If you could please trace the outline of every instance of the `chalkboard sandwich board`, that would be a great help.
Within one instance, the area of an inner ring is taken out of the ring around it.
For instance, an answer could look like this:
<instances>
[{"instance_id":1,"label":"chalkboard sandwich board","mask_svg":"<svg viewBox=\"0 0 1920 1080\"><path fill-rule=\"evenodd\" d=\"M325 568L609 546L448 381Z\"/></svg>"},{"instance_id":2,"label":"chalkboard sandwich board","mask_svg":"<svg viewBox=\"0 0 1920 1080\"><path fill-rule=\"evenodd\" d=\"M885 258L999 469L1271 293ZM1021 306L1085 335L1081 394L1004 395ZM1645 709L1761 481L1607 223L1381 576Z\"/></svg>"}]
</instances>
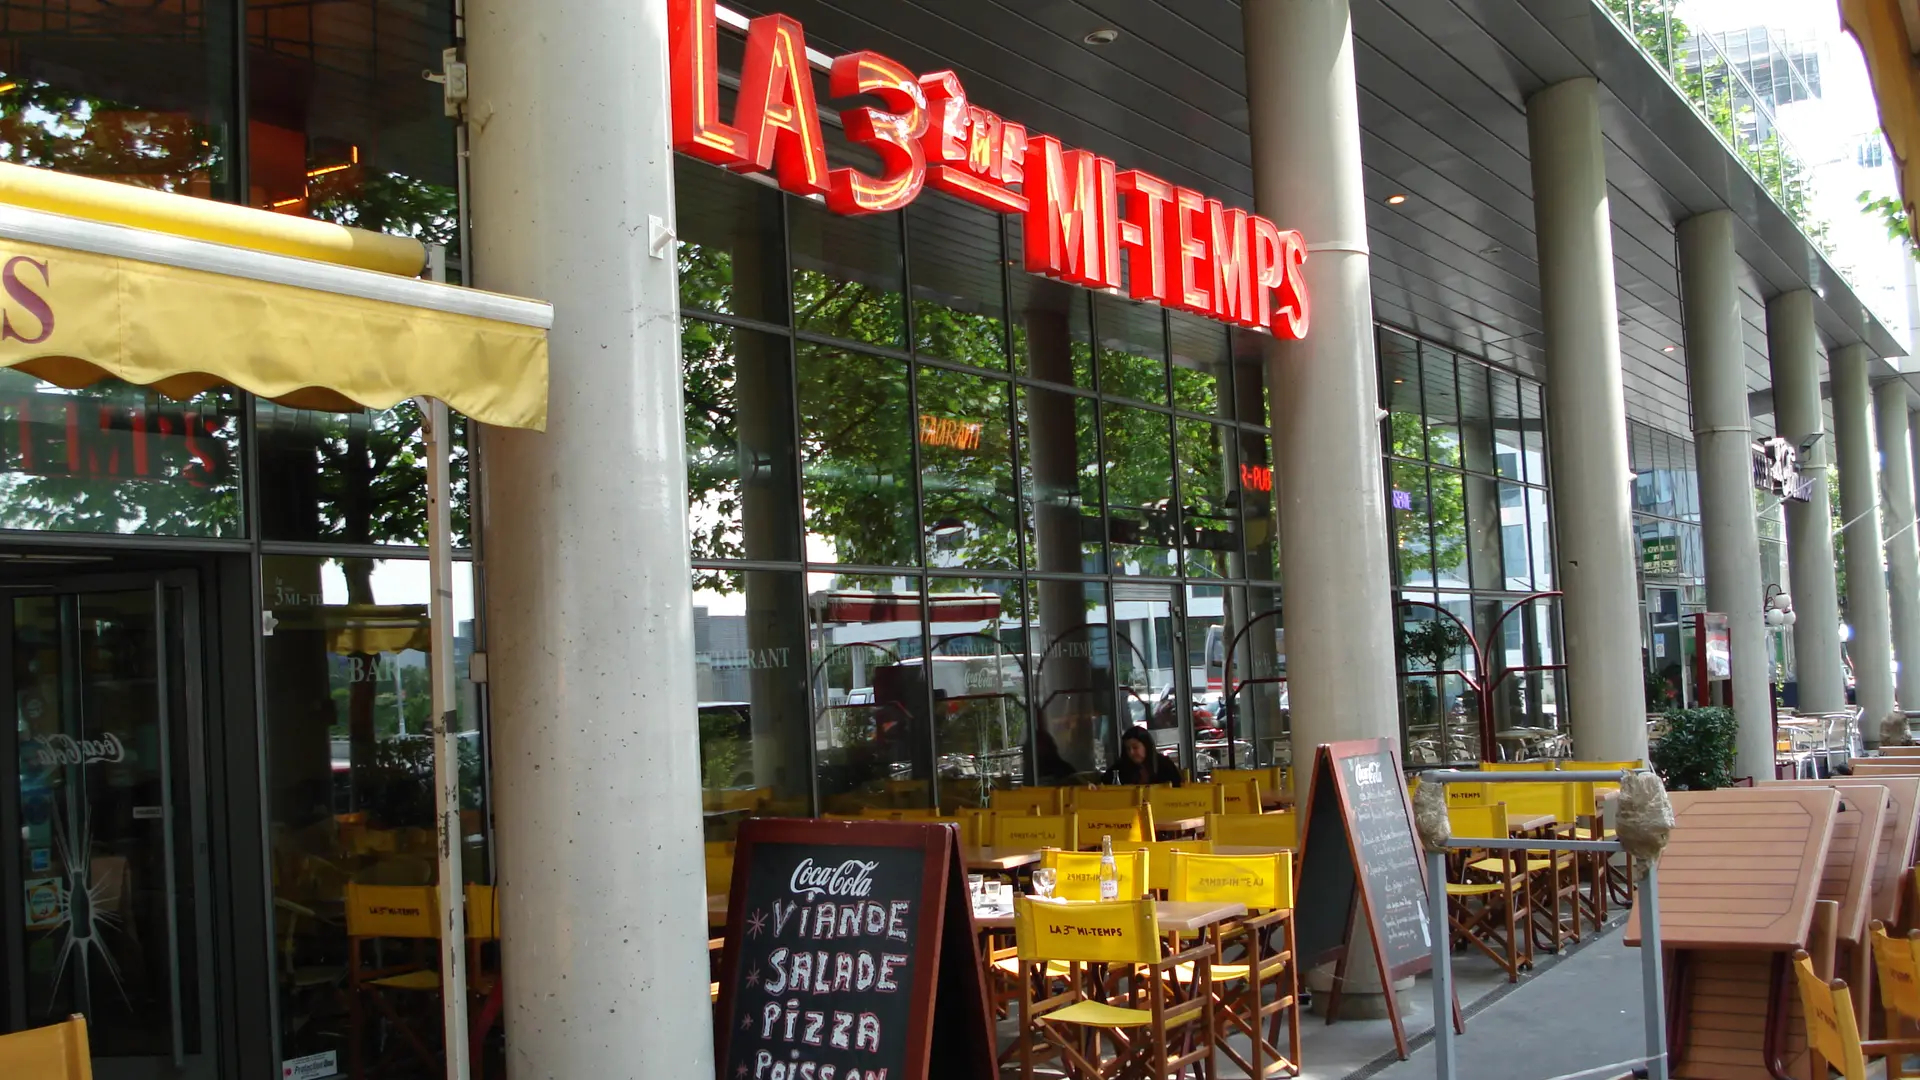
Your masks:
<instances>
[{"instance_id":1,"label":"chalkboard sandwich board","mask_svg":"<svg viewBox=\"0 0 1920 1080\"><path fill-rule=\"evenodd\" d=\"M1329 1024L1336 1018L1349 961L1353 931L1362 920L1369 931L1400 1057L1405 1060L1409 1052L1392 983L1431 968L1431 941L1424 862L1413 828L1412 811L1394 739L1382 738L1321 744L1316 750L1301 830L1300 909L1296 914L1297 945L1302 962L1311 965L1337 959L1334 986L1326 1011ZM1456 1001L1455 1024L1461 1026Z\"/></svg>"},{"instance_id":2,"label":"chalkboard sandwich board","mask_svg":"<svg viewBox=\"0 0 1920 1080\"><path fill-rule=\"evenodd\" d=\"M754 819L742 824L736 848L716 1021L717 1080L993 1080L996 1074L993 1033L957 834L950 824Z\"/></svg>"}]
</instances>

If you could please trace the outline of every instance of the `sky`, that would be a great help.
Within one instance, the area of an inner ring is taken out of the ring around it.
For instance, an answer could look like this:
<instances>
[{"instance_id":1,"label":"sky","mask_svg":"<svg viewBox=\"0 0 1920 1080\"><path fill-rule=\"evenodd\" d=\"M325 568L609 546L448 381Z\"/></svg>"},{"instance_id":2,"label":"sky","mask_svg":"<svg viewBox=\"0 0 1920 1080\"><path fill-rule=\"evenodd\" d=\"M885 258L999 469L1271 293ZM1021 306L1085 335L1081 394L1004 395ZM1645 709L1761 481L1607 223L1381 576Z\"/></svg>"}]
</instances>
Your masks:
<instances>
[{"instance_id":1,"label":"sky","mask_svg":"<svg viewBox=\"0 0 1920 1080\"><path fill-rule=\"evenodd\" d=\"M1851 282L1857 295L1882 318L1903 345L1909 340L1905 268L1909 260L1901 246L1888 239L1882 221L1859 210L1858 193L1897 194L1890 152L1877 169L1861 166L1861 146L1878 141L1878 115L1858 43L1841 28L1836 0L1682 0L1677 13L1697 30L1727 32L1762 26L1777 31L1790 43L1812 47L1820 59L1821 99L1787 105L1777 113L1781 129L1813 174L1812 215L1828 222L1834 262Z\"/></svg>"}]
</instances>

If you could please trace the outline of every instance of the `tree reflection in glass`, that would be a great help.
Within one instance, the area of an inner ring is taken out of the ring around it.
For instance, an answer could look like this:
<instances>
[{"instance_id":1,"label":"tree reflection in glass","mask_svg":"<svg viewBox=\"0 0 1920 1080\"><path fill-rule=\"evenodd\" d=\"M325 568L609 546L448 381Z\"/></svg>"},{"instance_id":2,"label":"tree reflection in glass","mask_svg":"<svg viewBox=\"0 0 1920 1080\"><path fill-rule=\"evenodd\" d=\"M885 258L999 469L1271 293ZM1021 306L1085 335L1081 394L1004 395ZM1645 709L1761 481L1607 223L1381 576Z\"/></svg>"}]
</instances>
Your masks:
<instances>
[{"instance_id":1,"label":"tree reflection in glass","mask_svg":"<svg viewBox=\"0 0 1920 1080\"><path fill-rule=\"evenodd\" d=\"M797 348L807 552L809 560L880 566L916 566L918 525L913 512L914 471L912 441L917 428L909 412L906 363L804 343Z\"/></svg>"},{"instance_id":2,"label":"tree reflection in glass","mask_svg":"<svg viewBox=\"0 0 1920 1080\"><path fill-rule=\"evenodd\" d=\"M1017 568L1015 525L1017 512L1010 439L1009 384L1002 381L926 366L918 375L919 413L917 424L928 561L931 566Z\"/></svg>"}]
</instances>

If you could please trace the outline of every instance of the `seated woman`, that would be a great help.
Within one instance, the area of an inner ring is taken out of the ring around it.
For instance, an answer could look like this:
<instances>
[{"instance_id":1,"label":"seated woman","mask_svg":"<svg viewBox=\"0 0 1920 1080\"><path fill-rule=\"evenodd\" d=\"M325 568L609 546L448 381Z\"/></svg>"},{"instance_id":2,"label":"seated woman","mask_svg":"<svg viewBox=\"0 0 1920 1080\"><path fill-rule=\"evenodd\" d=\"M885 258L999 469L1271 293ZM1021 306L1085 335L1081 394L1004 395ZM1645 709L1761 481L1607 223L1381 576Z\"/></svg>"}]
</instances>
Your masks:
<instances>
[{"instance_id":1,"label":"seated woman","mask_svg":"<svg viewBox=\"0 0 1920 1080\"><path fill-rule=\"evenodd\" d=\"M1136 785L1168 784L1179 786L1182 782L1182 773L1173 761L1158 751L1147 728L1143 726L1135 726L1126 732L1122 739L1120 760L1104 775L1104 781L1109 784Z\"/></svg>"}]
</instances>

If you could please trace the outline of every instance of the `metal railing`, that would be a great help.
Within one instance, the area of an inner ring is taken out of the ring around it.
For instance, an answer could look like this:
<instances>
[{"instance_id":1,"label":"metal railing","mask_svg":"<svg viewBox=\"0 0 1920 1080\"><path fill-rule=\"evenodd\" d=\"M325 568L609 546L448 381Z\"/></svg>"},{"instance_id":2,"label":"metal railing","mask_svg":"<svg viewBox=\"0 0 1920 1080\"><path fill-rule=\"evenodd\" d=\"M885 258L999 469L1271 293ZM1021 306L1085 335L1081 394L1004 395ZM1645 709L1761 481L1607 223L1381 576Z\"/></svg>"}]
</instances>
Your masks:
<instances>
[{"instance_id":1,"label":"metal railing","mask_svg":"<svg viewBox=\"0 0 1920 1080\"><path fill-rule=\"evenodd\" d=\"M1773 72L1785 68L1787 93L1815 96L1813 84L1793 58L1793 50L1772 30L1766 31L1765 52L1737 59L1722 45L1722 35L1689 26L1674 13L1679 0L1594 0L1663 74L1809 240L1832 259L1827 223L1814 217L1810 208L1811 166L1780 130L1773 106L1777 97L1758 90L1741 65L1753 66L1764 57L1778 57L1783 63L1767 62L1771 90Z\"/></svg>"},{"instance_id":2,"label":"metal railing","mask_svg":"<svg viewBox=\"0 0 1920 1080\"><path fill-rule=\"evenodd\" d=\"M1469 838L1450 840L1442 847L1426 847L1429 935L1431 941L1435 1063L1435 1076L1443 1080L1456 1078L1456 1031L1448 1021L1454 996L1451 962L1453 936L1447 892L1446 854L1450 850L1481 849L1527 851L1544 850L1615 854L1625 852L1618 840L1578 840L1558 838ZM1652 862L1640 862L1638 909L1642 912L1642 975L1645 1057L1631 1064L1646 1064L1648 1080L1668 1080L1665 992L1659 928L1657 878ZM1421 784L1546 782L1551 783L1618 782L1624 774L1618 771L1539 771L1485 772L1465 770L1436 770L1420 773Z\"/></svg>"}]
</instances>

